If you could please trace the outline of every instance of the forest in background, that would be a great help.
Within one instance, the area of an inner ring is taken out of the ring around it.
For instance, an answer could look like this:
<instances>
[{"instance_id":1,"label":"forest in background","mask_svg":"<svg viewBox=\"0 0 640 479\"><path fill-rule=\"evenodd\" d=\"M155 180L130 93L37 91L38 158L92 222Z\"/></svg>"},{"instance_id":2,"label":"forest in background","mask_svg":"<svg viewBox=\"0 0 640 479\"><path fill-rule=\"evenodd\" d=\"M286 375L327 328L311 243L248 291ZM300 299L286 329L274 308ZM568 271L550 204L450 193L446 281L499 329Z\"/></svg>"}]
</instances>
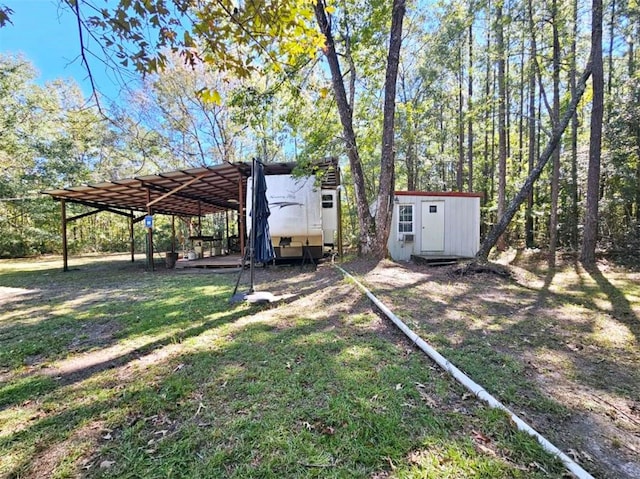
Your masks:
<instances>
[{"instance_id":1,"label":"forest in background","mask_svg":"<svg viewBox=\"0 0 640 479\"><path fill-rule=\"evenodd\" d=\"M166 52L164 65L137 82L127 84L126 101L109 105L83 96L78 87L66 79L40 86L30 60L6 53L0 58L0 256L22 256L60 251L60 222L58 205L38 193L43 190L228 161L247 161L255 156L267 161L296 161L302 164L327 156L342 157L345 240L357 246L359 222L353 182L331 78L319 47L313 56L301 51L293 65L266 62L248 74L230 67L224 71ZM495 224L505 203L517 193L568 106L591 53L593 5L584 1L500 1L419 2L408 6L404 22L395 105L395 189L483 192L483 235ZM640 39L640 7L635 0L611 0L603 5L602 52L604 71L604 99L598 223L598 248L609 252L634 251L640 246L640 78L637 44ZM345 1L327 8L336 48L343 65L343 76L364 173L365 196L373 204L380 186L386 58L392 6L386 1ZM588 87L554 155L506 232L503 245L547 249L550 244L572 251L578 251L584 226L593 98L592 89ZM76 222L70 234L70 249L75 252L127 250L128 239L127 221L104 212ZM158 222L159 241L168 236L168 223ZM211 228L221 227L220 218L210 218Z\"/></svg>"}]
</instances>

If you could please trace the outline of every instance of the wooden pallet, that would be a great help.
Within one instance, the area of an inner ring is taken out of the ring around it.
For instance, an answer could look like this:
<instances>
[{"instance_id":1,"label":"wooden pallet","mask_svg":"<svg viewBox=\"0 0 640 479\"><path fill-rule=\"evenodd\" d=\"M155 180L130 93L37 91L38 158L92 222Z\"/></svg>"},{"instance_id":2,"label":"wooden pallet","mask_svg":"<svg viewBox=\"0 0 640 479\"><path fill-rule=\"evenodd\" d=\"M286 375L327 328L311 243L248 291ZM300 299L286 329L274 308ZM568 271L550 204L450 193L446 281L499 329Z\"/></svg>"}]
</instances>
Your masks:
<instances>
[{"instance_id":1,"label":"wooden pallet","mask_svg":"<svg viewBox=\"0 0 640 479\"><path fill-rule=\"evenodd\" d=\"M226 256L214 256L191 260L181 259L177 261L175 267L176 269L199 268L209 268L213 269L218 268L239 268L241 264L241 255L228 255Z\"/></svg>"}]
</instances>

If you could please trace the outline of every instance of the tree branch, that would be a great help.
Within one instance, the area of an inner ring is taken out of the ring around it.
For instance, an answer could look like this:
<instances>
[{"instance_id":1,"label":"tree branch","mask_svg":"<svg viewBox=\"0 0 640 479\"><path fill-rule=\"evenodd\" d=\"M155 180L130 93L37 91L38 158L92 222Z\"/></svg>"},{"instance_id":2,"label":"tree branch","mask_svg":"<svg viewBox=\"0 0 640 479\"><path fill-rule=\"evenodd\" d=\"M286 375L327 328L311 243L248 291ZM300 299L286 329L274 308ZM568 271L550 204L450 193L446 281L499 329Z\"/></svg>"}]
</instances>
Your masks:
<instances>
[{"instance_id":1,"label":"tree branch","mask_svg":"<svg viewBox=\"0 0 640 479\"><path fill-rule=\"evenodd\" d=\"M516 213L519 207L529 194L535 182L540 176L546 164L551 157L571 119L575 115L577 106L586 88L586 83L592 72L592 58L590 57L589 61L576 87L576 93L558 125L554 125L553 134L549 142L540 156L536 165L529 174L523 185L518 193L513 199L498 222L491 230L476 255L478 259L486 261L491 250L495 245L498 239L504 232Z\"/></svg>"},{"instance_id":2,"label":"tree branch","mask_svg":"<svg viewBox=\"0 0 640 479\"><path fill-rule=\"evenodd\" d=\"M85 66L92 90L92 95L94 98L99 112L102 116L106 117L103 111L99 100L97 88L93 76L89 63L86 56L86 51L88 51L85 46L83 31L83 25L80 13L80 5L79 1L69 3L76 17L80 47L81 64Z\"/></svg>"}]
</instances>

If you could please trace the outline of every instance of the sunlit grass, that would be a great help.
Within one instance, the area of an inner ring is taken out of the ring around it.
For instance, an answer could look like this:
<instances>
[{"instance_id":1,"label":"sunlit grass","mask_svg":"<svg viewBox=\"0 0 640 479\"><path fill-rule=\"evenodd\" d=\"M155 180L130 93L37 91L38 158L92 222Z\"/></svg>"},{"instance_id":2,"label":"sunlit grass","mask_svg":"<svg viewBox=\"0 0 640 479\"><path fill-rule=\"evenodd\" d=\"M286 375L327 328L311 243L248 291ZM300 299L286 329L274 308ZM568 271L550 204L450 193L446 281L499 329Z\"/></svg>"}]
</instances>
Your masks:
<instances>
[{"instance_id":1,"label":"sunlit grass","mask_svg":"<svg viewBox=\"0 0 640 479\"><path fill-rule=\"evenodd\" d=\"M339 289L339 295L319 292L290 303L265 307L228 304L234 278L209 275L152 274L124 262L110 270L105 263L86 261L81 269L66 274L48 269L46 277L30 262L26 272L0 261L0 285L29 283L44 294L14 302L0 318L0 364L0 477L270 477L322 477L369 478L379 473L394 477L480 477L511 478L548 477L530 464L543 464L552 477L561 477L562 467L540 450L535 441L516 432L505 415L482 407L374 314L366 302L354 301L352 307L340 309L334 298L359 298L361 294L335 277L326 284ZM518 365L498 357L504 367L494 381L505 386L509 374L519 374ZM469 365L487 366L492 358L485 346L477 344L477 355L469 358ZM10 319L45 306L49 308L32 323ZM313 282L313 274L304 273L294 282L283 275L283 283L299 289L302 280Z\"/></svg>"},{"instance_id":2,"label":"sunlit grass","mask_svg":"<svg viewBox=\"0 0 640 479\"><path fill-rule=\"evenodd\" d=\"M376 266L361 277L372 291L414 330L488 391L526 420L541 421L540 431L556 444L568 443L571 448L589 448L591 455L603 458L580 462L597 477L626 477L623 472L611 468L627 461L636 468L638 423L633 420L640 391L640 275L602 264L588 272L570 258L560 262L556 270L549 272L544 257L541 261L525 260L510 266L511 278L503 279L486 273L457 278L443 269L412 268L412 283L396 290L387 282L381 283L381 275L390 278L404 273L404 267ZM603 424L592 431L584 432L592 424ZM570 425L566 431L561 424ZM625 445L609 447L613 443Z\"/></svg>"}]
</instances>

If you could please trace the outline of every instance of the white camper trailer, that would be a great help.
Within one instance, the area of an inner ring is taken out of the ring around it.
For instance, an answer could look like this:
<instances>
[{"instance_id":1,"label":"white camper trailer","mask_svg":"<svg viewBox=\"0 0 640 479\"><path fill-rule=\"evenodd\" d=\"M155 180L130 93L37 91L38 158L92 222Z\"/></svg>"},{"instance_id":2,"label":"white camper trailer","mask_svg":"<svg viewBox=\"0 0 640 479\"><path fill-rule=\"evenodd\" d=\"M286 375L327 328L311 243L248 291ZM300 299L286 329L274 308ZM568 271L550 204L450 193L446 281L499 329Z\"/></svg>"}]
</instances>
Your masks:
<instances>
[{"instance_id":1,"label":"white camper trailer","mask_svg":"<svg viewBox=\"0 0 640 479\"><path fill-rule=\"evenodd\" d=\"M297 178L291 175L266 175L267 190L266 194L271 214L268 221L270 233L277 258L302 258L308 255L315 259L321 258L326 248L333 249L336 245L336 239L338 227L338 206L337 189L324 189L316 184L315 176ZM249 232L251 226L252 182L250 177L247 182L246 221Z\"/></svg>"}]
</instances>

